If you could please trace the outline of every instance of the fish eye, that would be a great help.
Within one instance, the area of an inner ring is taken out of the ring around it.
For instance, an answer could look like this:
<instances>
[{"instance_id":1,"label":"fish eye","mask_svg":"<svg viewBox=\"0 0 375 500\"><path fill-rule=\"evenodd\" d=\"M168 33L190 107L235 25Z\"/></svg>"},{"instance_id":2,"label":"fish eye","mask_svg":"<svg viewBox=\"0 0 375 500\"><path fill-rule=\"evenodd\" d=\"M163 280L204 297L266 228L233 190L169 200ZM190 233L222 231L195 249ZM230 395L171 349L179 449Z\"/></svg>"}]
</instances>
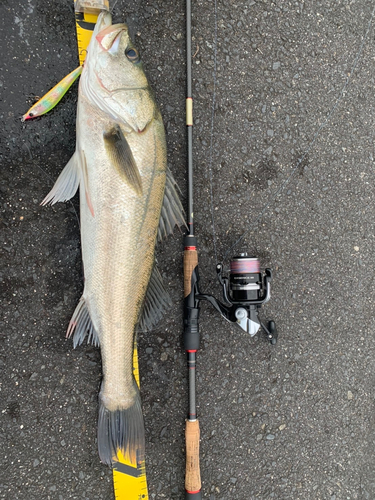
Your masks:
<instances>
[{"instance_id":1,"label":"fish eye","mask_svg":"<svg viewBox=\"0 0 375 500\"><path fill-rule=\"evenodd\" d=\"M136 49L132 48L128 49L125 52L126 57L132 62L138 62L139 60L139 55Z\"/></svg>"},{"instance_id":2,"label":"fish eye","mask_svg":"<svg viewBox=\"0 0 375 500\"><path fill-rule=\"evenodd\" d=\"M29 113L29 117L33 117L35 115L33 113Z\"/></svg>"}]
</instances>

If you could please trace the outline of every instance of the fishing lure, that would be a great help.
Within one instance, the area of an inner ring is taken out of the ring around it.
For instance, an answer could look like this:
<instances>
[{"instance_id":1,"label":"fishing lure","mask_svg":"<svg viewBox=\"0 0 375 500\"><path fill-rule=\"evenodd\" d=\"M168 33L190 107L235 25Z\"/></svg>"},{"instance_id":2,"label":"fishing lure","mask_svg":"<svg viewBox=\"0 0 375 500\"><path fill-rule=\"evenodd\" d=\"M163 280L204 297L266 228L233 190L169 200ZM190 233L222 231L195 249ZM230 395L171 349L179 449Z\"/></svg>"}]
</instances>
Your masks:
<instances>
[{"instance_id":1,"label":"fishing lure","mask_svg":"<svg viewBox=\"0 0 375 500\"><path fill-rule=\"evenodd\" d=\"M76 80L80 75L83 69L83 65L81 65L62 79L62 80L47 93L36 103L29 109L27 113L23 115L22 120L23 121L40 116L46 113L55 107Z\"/></svg>"}]
</instances>

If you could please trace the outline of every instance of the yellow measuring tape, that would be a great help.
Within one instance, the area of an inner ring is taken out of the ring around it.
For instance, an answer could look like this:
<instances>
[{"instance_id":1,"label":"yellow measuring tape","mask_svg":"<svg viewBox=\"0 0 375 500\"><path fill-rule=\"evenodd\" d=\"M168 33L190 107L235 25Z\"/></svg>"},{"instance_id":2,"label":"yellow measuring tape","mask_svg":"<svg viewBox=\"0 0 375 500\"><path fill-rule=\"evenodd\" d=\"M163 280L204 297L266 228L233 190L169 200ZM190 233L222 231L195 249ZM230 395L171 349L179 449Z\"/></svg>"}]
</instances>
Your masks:
<instances>
[{"instance_id":1,"label":"yellow measuring tape","mask_svg":"<svg viewBox=\"0 0 375 500\"><path fill-rule=\"evenodd\" d=\"M144 459L135 467L126 460L120 452L117 453L120 459L113 462L113 479L115 495L116 500L148 500L148 495L145 465ZM109 10L109 4L108 0L96 1L90 0L86 1L80 0L75 0L75 11L78 53L81 66L85 59L88 47L100 10ZM133 356L133 374L139 387L140 385L137 344L135 341Z\"/></svg>"}]
</instances>

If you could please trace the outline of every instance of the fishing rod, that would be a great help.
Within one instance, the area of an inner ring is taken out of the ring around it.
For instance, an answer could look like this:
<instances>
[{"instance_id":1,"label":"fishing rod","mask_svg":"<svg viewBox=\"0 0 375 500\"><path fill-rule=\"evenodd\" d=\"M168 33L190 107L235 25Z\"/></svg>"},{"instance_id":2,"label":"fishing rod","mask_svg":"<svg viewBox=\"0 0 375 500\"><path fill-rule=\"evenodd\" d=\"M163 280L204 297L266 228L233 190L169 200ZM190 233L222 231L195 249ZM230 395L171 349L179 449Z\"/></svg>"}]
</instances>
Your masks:
<instances>
[{"instance_id":1,"label":"fishing rod","mask_svg":"<svg viewBox=\"0 0 375 500\"><path fill-rule=\"evenodd\" d=\"M195 378L196 354L199 348L200 338L198 319L199 315L199 302L196 298L198 291L198 263L197 242L194 235L193 192L193 127L192 72L191 31L191 0L186 0L186 35L187 69L186 121L187 131L188 196L188 228L189 232L184 238L184 328L183 341L187 356L189 372L189 411L185 431L186 453L186 464L185 481L186 499L202 500L199 456L199 447L200 433L199 422L197 418L195 392Z\"/></svg>"},{"instance_id":2,"label":"fishing rod","mask_svg":"<svg viewBox=\"0 0 375 500\"><path fill-rule=\"evenodd\" d=\"M185 432L186 450L185 493L185 500L202 500L199 453L200 430L196 406L196 358L200 342L199 322L200 300L207 300L224 319L239 326L242 330L253 336L262 328L271 344L275 344L277 340L277 331L274 321L269 321L267 326L259 319L258 312L261 306L270 300L270 285L272 278L271 269L261 270L259 259L244 252L232 258L230 262L229 277L225 276L224 266L220 262L216 266L217 277L222 288L224 302L220 301L210 294L201 294L199 286L197 239L194 232L193 189L193 112L192 79L191 22L191 0L186 0L186 45L187 61L186 116L187 138L188 200L188 234L184 236L184 325L183 342L187 357L189 376L189 409Z\"/></svg>"}]
</instances>

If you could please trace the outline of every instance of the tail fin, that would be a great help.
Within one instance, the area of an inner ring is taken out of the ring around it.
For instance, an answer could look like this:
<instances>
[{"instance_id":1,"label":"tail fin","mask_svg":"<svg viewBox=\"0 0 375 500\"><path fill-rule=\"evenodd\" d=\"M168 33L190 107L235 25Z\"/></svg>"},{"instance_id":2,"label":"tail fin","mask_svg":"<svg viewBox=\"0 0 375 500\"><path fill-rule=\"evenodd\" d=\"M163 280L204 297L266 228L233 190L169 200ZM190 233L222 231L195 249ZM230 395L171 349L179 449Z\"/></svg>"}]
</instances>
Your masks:
<instances>
[{"instance_id":1,"label":"tail fin","mask_svg":"<svg viewBox=\"0 0 375 500\"><path fill-rule=\"evenodd\" d=\"M145 434L140 395L138 387L134 381L136 391L136 396L133 405L129 408L110 411L106 408L100 398L98 426L98 449L100 458L102 462L110 466L118 459L119 450L124 458L135 466L144 460L145 440Z\"/></svg>"}]
</instances>

